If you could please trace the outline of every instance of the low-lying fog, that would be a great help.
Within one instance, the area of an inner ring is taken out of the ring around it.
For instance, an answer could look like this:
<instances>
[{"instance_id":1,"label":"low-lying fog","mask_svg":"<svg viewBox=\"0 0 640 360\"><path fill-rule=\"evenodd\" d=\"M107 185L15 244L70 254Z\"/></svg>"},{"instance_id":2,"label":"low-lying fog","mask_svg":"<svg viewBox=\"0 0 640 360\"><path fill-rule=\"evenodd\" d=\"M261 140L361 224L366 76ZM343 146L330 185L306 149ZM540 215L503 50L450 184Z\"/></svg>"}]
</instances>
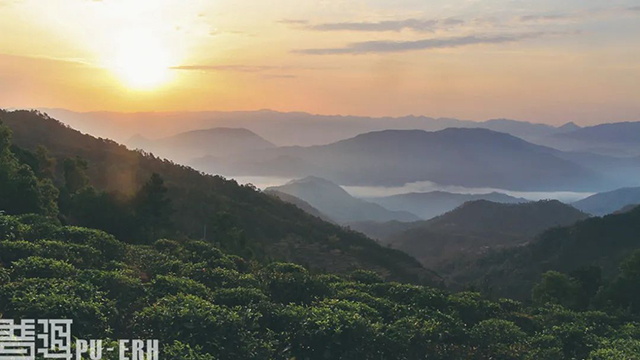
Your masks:
<instances>
[{"instance_id":1,"label":"low-lying fog","mask_svg":"<svg viewBox=\"0 0 640 360\"><path fill-rule=\"evenodd\" d=\"M585 198L595 194L588 192L570 192L566 191L540 192L513 191L501 189L489 188L469 188L457 186L442 185L427 181L410 183L397 187L367 186L341 186L353 196L361 198L368 198L388 196L416 192L446 191L445 192L464 194L485 194L493 192L503 193L511 196L524 198L532 201L536 201L546 199L555 199L567 203L571 203ZM258 176L254 177L233 177L238 183L243 184L251 183L258 188L263 190L269 187L282 185L292 180L291 178L265 177Z\"/></svg>"}]
</instances>

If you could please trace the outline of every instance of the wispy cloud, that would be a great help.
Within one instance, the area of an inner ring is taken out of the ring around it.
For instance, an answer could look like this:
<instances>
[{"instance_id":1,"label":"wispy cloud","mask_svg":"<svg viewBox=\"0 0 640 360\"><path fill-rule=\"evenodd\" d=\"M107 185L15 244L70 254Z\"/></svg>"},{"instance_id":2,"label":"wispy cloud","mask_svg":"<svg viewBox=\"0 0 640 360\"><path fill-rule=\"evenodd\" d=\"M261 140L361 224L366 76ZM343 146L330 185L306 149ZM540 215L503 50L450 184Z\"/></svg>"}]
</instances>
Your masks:
<instances>
[{"instance_id":1,"label":"wispy cloud","mask_svg":"<svg viewBox=\"0 0 640 360\"><path fill-rule=\"evenodd\" d=\"M293 79L298 77L297 75L285 74L267 74L263 75L263 78L270 79Z\"/></svg>"},{"instance_id":2,"label":"wispy cloud","mask_svg":"<svg viewBox=\"0 0 640 360\"><path fill-rule=\"evenodd\" d=\"M223 72L227 71L236 72L241 72L252 73L283 69L283 67L265 66L241 65L182 65L180 66L171 67L172 70L179 70L202 71L218 71Z\"/></svg>"},{"instance_id":3,"label":"wispy cloud","mask_svg":"<svg viewBox=\"0 0 640 360\"><path fill-rule=\"evenodd\" d=\"M306 68L286 66L270 66L248 65L184 65L180 66L171 67L172 70L211 72L225 72L238 73L255 74L255 76L259 76L265 79L293 79L299 77L296 75L285 73L292 70L307 70L311 68Z\"/></svg>"},{"instance_id":4,"label":"wispy cloud","mask_svg":"<svg viewBox=\"0 0 640 360\"><path fill-rule=\"evenodd\" d=\"M524 22L548 21L553 21L566 20L576 18L576 16L569 14L548 14L544 15L536 14L526 15L520 17L520 20Z\"/></svg>"},{"instance_id":5,"label":"wispy cloud","mask_svg":"<svg viewBox=\"0 0 640 360\"><path fill-rule=\"evenodd\" d=\"M294 19L283 19L277 22L281 24L292 25L304 25L308 24L308 21L306 20Z\"/></svg>"},{"instance_id":6,"label":"wispy cloud","mask_svg":"<svg viewBox=\"0 0 640 360\"><path fill-rule=\"evenodd\" d=\"M312 67L290 66L278 66L256 65L241 65L236 64L230 65L217 65L197 64L195 65L183 65L171 67L172 70L194 71L213 72L231 72L254 73L263 73L281 71L306 70L321 70L334 69L336 68L324 67Z\"/></svg>"},{"instance_id":7,"label":"wispy cloud","mask_svg":"<svg viewBox=\"0 0 640 360\"><path fill-rule=\"evenodd\" d=\"M523 22L547 22L562 21L577 20L608 17L624 15L624 14L631 15L635 15L636 12L640 12L640 6L636 6L632 7L614 7L583 10L567 13L541 14L533 14L521 16L519 20Z\"/></svg>"},{"instance_id":8,"label":"wispy cloud","mask_svg":"<svg viewBox=\"0 0 640 360\"><path fill-rule=\"evenodd\" d=\"M305 21L289 21L281 23L300 26L305 25L303 29L315 31L343 31L366 32L383 32L409 30L420 32L432 32L441 28L448 28L465 24L463 20L452 18L440 20L436 19L413 19L392 20L373 22L341 22L314 24L309 24Z\"/></svg>"},{"instance_id":9,"label":"wispy cloud","mask_svg":"<svg viewBox=\"0 0 640 360\"><path fill-rule=\"evenodd\" d=\"M392 53L414 51L441 48L450 48L480 44L495 44L515 42L527 39L537 38L546 34L538 31L534 33L528 33L512 35L486 35L439 38L426 39L414 41L373 41L352 43L344 47L336 48L328 48L304 49L294 50L295 53L315 55L363 54L374 53Z\"/></svg>"}]
</instances>

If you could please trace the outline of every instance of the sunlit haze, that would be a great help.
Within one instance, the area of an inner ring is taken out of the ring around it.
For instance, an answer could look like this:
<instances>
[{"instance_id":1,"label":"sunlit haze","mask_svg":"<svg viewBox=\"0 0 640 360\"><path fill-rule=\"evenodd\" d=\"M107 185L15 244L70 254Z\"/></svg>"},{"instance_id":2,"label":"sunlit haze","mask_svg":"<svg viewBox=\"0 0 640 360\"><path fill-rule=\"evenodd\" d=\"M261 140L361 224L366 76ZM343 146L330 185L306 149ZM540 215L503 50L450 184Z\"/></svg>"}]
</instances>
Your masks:
<instances>
[{"instance_id":1,"label":"sunlit haze","mask_svg":"<svg viewBox=\"0 0 640 360\"><path fill-rule=\"evenodd\" d=\"M106 110L127 112L146 111L252 110L266 108L283 111L377 116L410 114L468 119L509 118L553 124L570 122L585 124L640 120L640 1L560 1L460 0L449 1L383 0L270 1L74 0L0 0L0 69L0 107L52 107L84 111Z\"/></svg>"}]
</instances>

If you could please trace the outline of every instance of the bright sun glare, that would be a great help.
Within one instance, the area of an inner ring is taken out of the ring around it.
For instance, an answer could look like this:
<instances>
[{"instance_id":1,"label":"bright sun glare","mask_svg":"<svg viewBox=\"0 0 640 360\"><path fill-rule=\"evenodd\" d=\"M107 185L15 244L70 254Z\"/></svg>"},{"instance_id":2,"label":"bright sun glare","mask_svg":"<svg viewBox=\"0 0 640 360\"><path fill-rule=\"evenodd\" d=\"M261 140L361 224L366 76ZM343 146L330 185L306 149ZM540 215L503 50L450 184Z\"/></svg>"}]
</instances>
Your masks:
<instances>
[{"instance_id":1,"label":"bright sun glare","mask_svg":"<svg viewBox=\"0 0 640 360\"><path fill-rule=\"evenodd\" d=\"M161 44L159 40L151 34L146 34L133 31L123 33L118 42L115 51L113 60L111 65L112 69L129 88L140 90L148 90L156 88L167 82L169 79L171 62L170 58L170 54L166 47Z\"/></svg>"}]
</instances>

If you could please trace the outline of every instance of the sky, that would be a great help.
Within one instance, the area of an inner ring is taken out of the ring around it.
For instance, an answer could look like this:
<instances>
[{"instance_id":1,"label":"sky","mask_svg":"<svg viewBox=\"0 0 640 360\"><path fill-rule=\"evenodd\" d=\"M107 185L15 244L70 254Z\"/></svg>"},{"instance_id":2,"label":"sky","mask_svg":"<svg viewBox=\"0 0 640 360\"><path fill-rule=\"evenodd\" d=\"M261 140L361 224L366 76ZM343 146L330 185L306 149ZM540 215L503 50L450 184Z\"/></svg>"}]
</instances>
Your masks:
<instances>
[{"instance_id":1,"label":"sky","mask_svg":"<svg viewBox=\"0 0 640 360\"><path fill-rule=\"evenodd\" d=\"M327 114L382 116L422 115L477 120L508 118L558 125L571 121L584 125L620 121L640 121L640 0L426 0L55 0L0 0L0 108L64 108L79 111L180 111L269 109Z\"/></svg>"}]
</instances>

